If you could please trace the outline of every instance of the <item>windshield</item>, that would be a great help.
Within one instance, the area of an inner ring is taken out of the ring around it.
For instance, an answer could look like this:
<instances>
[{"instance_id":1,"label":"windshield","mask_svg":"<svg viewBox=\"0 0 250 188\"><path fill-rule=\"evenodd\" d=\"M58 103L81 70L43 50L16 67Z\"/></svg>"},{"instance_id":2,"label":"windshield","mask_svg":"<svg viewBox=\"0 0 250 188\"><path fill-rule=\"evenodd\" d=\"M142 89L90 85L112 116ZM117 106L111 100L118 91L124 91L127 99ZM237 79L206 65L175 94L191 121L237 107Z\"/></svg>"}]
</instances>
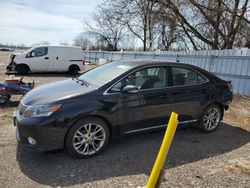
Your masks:
<instances>
[{"instance_id":1,"label":"windshield","mask_svg":"<svg viewBox=\"0 0 250 188\"><path fill-rule=\"evenodd\" d=\"M23 52L21 53L23 54L27 54L33 50L36 46L31 48L30 48Z\"/></svg>"},{"instance_id":2,"label":"windshield","mask_svg":"<svg viewBox=\"0 0 250 188\"><path fill-rule=\"evenodd\" d=\"M79 79L95 85L99 87L102 86L115 78L120 75L124 73L130 69L134 67L133 64L127 63L129 64L125 64L124 62L110 62L112 63L108 63L89 71L80 76Z\"/></svg>"}]
</instances>

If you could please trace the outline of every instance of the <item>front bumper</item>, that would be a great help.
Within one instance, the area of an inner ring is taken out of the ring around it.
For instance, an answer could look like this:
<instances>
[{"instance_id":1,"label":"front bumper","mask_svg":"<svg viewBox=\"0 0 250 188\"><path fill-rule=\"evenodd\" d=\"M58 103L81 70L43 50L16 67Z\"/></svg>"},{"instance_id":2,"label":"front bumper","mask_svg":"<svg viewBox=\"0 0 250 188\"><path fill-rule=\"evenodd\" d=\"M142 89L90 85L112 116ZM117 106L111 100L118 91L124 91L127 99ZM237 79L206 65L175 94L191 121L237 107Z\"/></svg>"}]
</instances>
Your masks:
<instances>
[{"instance_id":1,"label":"front bumper","mask_svg":"<svg viewBox=\"0 0 250 188\"><path fill-rule=\"evenodd\" d=\"M15 71L16 69L17 64L13 62L9 63L6 67L6 70L9 71Z\"/></svg>"},{"instance_id":2,"label":"front bumper","mask_svg":"<svg viewBox=\"0 0 250 188\"><path fill-rule=\"evenodd\" d=\"M16 127L16 138L18 142L21 146L41 152L44 152L52 150L62 149L64 146L64 140L66 133L67 130L60 125L61 122L57 121L55 118L51 119L47 117L36 118L28 117L24 117L20 115L18 111L17 111L13 113L14 123ZM31 144L28 140L29 136L30 137L35 140L35 144Z\"/></svg>"}]
</instances>

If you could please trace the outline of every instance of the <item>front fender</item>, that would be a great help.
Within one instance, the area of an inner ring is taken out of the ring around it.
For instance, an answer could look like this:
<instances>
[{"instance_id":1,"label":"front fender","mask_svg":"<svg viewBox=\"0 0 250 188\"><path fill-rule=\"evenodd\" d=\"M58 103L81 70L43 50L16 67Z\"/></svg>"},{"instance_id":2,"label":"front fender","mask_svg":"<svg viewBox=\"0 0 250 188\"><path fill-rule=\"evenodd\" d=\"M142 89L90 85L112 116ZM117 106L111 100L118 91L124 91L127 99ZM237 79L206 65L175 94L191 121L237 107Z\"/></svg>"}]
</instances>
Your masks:
<instances>
[{"instance_id":1,"label":"front fender","mask_svg":"<svg viewBox=\"0 0 250 188\"><path fill-rule=\"evenodd\" d=\"M82 101L66 104L65 104L60 113L62 114L61 118L63 118L65 123L65 127L66 125L69 129L74 123L83 118L86 117L94 116L99 117L103 119L111 125L108 126L113 126L112 122L116 121L115 120L115 116L112 111L106 111L108 110L103 108L105 108L104 104L100 101L96 100L92 100L88 101Z\"/></svg>"}]
</instances>

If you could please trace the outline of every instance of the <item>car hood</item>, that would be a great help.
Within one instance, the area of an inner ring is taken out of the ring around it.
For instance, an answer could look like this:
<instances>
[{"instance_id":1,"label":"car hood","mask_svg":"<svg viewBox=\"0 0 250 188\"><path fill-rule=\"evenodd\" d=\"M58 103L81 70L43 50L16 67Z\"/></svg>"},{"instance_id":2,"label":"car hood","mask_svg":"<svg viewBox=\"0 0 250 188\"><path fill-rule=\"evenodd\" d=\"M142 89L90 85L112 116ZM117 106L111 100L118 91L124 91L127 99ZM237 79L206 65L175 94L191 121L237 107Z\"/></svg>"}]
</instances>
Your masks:
<instances>
[{"instance_id":1,"label":"car hood","mask_svg":"<svg viewBox=\"0 0 250 188\"><path fill-rule=\"evenodd\" d=\"M66 80L52 83L43 85L36 88L32 90L25 95L22 100L22 103L26 105L39 105L52 103L66 99L84 94L96 89L97 88L90 87L84 86L86 85L81 85L81 82L77 83L75 79L74 80L70 79Z\"/></svg>"}]
</instances>

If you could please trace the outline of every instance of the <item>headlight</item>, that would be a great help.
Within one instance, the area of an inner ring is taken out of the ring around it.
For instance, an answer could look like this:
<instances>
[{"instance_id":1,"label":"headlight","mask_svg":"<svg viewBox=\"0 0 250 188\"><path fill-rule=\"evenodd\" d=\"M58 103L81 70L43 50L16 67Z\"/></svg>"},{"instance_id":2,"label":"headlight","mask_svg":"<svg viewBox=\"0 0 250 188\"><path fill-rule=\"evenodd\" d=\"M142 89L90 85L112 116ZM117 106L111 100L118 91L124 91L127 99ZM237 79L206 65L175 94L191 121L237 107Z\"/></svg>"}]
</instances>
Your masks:
<instances>
[{"instance_id":1,"label":"headlight","mask_svg":"<svg viewBox=\"0 0 250 188\"><path fill-rule=\"evenodd\" d=\"M60 109L61 108L61 104L54 104L50 105L46 105L32 106L29 107L24 111L23 116L30 117L37 117L48 116L52 114L54 112Z\"/></svg>"}]
</instances>

